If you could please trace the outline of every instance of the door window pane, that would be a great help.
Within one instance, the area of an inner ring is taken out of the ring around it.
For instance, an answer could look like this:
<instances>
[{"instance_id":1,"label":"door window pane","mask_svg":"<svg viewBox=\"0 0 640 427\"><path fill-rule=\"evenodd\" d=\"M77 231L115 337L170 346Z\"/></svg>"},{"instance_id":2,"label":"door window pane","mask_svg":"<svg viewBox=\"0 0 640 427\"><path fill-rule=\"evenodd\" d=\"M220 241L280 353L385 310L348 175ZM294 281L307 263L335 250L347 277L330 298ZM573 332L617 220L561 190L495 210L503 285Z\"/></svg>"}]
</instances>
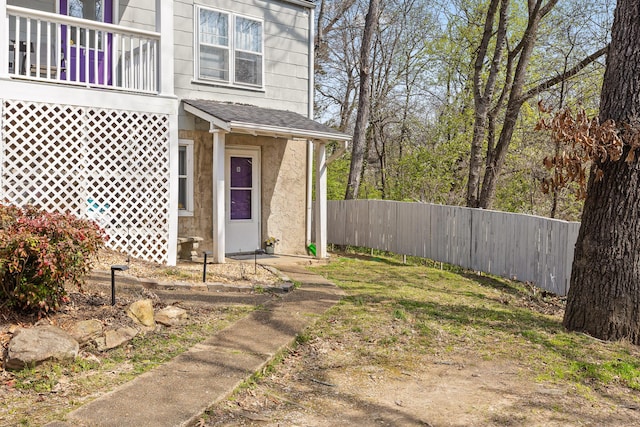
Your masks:
<instances>
[{"instance_id":1,"label":"door window pane","mask_svg":"<svg viewBox=\"0 0 640 427\"><path fill-rule=\"evenodd\" d=\"M78 18L100 22L104 22L111 21L111 14L105 10L105 0L69 0L67 4L67 15ZM74 42L86 47L88 41L89 47L93 47L95 42L96 31L92 30L80 29L79 39ZM72 40L77 36L77 31L76 27L70 27ZM98 31L98 48L102 50L102 34ZM109 8L112 2L107 2L106 7ZM106 11L108 15L106 20L104 13ZM89 37L87 40L87 33ZM65 3L61 2L61 5Z\"/></svg>"},{"instance_id":2,"label":"door window pane","mask_svg":"<svg viewBox=\"0 0 640 427\"><path fill-rule=\"evenodd\" d=\"M69 0L68 7L68 15L74 17L102 22L104 22L103 9L103 0L84 1L82 0Z\"/></svg>"},{"instance_id":3,"label":"door window pane","mask_svg":"<svg viewBox=\"0 0 640 427\"><path fill-rule=\"evenodd\" d=\"M251 198L252 190L244 190L230 189L230 219L234 220L251 219Z\"/></svg>"},{"instance_id":4,"label":"door window pane","mask_svg":"<svg viewBox=\"0 0 640 427\"><path fill-rule=\"evenodd\" d=\"M230 187L235 188L252 188L252 159L245 157L230 157Z\"/></svg>"}]
</instances>

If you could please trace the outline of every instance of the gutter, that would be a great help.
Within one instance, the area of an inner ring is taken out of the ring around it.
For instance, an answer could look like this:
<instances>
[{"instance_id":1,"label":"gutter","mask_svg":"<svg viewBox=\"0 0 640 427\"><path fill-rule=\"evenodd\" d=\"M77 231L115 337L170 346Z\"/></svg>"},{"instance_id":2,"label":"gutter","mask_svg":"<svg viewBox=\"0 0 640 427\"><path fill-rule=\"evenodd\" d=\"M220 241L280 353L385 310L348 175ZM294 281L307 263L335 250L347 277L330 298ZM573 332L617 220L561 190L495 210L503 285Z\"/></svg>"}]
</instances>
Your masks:
<instances>
[{"instance_id":1,"label":"gutter","mask_svg":"<svg viewBox=\"0 0 640 427\"><path fill-rule=\"evenodd\" d=\"M253 134L263 134L286 135L294 138L311 139L321 141L328 141L332 140L345 141L351 140L351 136L345 134L290 128L260 124L231 121L226 123L226 126L233 132L243 132ZM310 115L314 115L312 111Z\"/></svg>"},{"instance_id":2,"label":"gutter","mask_svg":"<svg viewBox=\"0 0 640 427\"><path fill-rule=\"evenodd\" d=\"M314 2L309 0L282 0L282 1L304 7L313 10L316 6Z\"/></svg>"}]
</instances>

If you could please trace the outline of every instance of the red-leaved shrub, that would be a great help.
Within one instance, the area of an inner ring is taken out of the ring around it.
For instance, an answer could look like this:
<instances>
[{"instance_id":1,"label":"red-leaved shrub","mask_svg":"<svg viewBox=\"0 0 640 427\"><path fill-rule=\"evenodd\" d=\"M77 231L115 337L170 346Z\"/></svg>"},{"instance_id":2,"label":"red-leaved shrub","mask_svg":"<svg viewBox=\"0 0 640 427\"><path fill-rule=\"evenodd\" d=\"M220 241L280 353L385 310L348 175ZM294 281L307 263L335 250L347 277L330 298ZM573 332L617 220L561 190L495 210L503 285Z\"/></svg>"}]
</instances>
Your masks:
<instances>
[{"instance_id":1,"label":"red-leaved shrub","mask_svg":"<svg viewBox=\"0 0 640 427\"><path fill-rule=\"evenodd\" d=\"M89 273L93 259L106 240L105 232L93 221L81 219L69 214L49 213L33 207L20 208L9 205L0 204L0 300L16 310L44 313L58 310L66 297L65 285L71 284L81 288L85 276Z\"/></svg>"}]
</instances>

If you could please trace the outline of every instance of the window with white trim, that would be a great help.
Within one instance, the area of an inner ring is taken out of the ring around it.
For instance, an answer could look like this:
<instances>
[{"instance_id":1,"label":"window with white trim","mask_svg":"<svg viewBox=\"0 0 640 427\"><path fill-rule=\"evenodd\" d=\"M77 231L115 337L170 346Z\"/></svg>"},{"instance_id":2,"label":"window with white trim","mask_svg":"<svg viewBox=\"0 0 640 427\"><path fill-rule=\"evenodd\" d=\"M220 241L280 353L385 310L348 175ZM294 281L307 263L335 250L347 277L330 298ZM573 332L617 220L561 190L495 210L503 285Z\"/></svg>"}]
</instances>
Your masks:
<instances>
[{"instance_id":1,"label":"window with white trim","mask_svg":"<svg viewBox=\"0 0 640 427\"><path fill-rule=\"evenodd\" d=\"M256 87L263 87L263 21L203 7L197 6L197 11L197 79L202 80L208 80L226 84Z\"/></svg>"},{"instance_id":2,"label":"window with white trim","mask_svg":"<svg viewBox=\"0 0 640 427\"><path fill-rule=\"evenodd\" d=\"M178 203L179 215L184 216L189 216L193 215L193 141L189 140L179 140L178 161Z\"/></svg>"}]
</instances>

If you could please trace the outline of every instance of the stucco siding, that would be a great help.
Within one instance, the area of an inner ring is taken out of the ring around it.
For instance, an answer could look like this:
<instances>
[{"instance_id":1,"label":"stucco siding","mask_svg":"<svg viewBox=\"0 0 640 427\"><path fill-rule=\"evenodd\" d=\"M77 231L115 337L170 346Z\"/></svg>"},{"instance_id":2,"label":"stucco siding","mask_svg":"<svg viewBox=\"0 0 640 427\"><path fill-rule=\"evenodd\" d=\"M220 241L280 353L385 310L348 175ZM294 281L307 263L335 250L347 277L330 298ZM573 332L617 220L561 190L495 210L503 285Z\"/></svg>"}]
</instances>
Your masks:
<instances>
[{"instance_id":1,"label":"stucco siding","mask_svg":"<svg viewBox=\"0 0 640 427\"><path fill-rule=\"evenodd\" d=\"M227 134L226 145L230 149L234 146L260 146L261 152L261 242L269 236L273 236L281 240L276 247L276 252L290 254L305 254L305 214L306 192L305 182L306 170L306 142L266 137L255 137L247 135ZM182 139L194 140L194 206L193 217L179 217L178 236L198 236L204 239L201 245L202 250L209 250L213 248L212 183L212 161L213 137L208 131L196 130L181 130L178 135Z\"/></svg>"},{"instance_id":2,"label":"stucco siding","mask_svg":"<svg viewBox=\"0 0 640 427\"><path fill-rule=\"evenodd\" d=\"M198 236L204 239L200 247L204 250L211 250L213 246L212 238L213 234L213 219L212 212L213 200L212 177L212 160L213 138L211 133L203 131L191 131L179 130L179 139L193 140L194 144L193 163L194 177L193 190L194 194L193 201L193 216L189 217L179 217L178 224L178 236Z\"/></svg>"}]
</instances>

